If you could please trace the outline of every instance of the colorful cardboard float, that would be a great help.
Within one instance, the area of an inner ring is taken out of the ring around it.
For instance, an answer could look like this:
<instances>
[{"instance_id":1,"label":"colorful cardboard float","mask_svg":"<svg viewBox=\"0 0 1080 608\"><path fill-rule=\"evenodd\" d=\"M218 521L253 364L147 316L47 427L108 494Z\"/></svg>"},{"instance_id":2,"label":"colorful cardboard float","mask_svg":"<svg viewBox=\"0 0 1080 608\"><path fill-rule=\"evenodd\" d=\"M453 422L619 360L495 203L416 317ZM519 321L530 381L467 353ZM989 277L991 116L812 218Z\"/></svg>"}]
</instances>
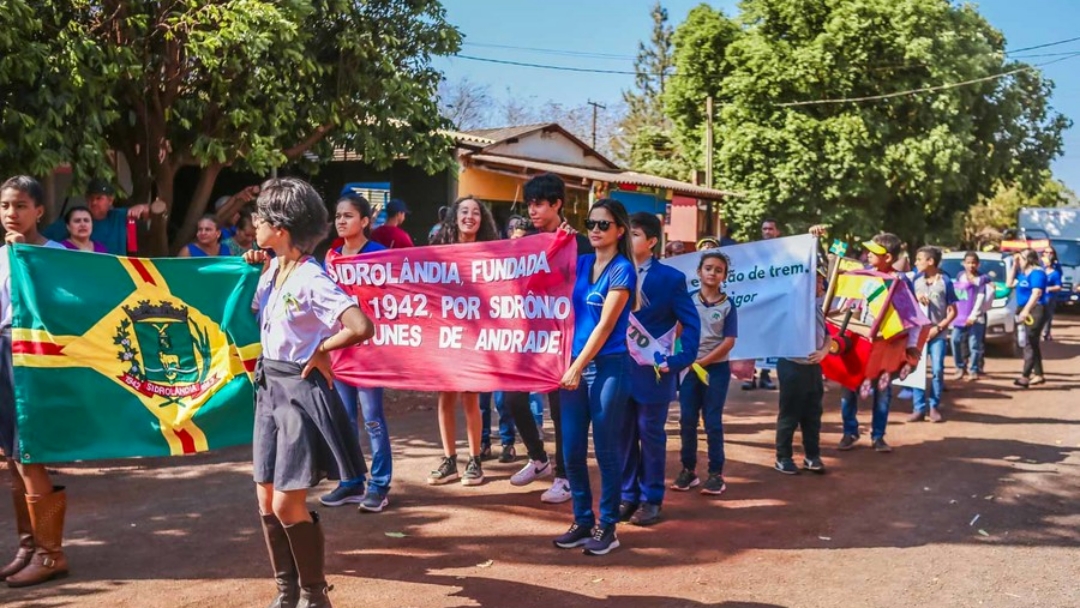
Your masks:
<instances>
[{"instance_id":1,"label":"colorful cardboard float","mask_svg":"<svg viewBox=\"0 0 1080 608\"><path fill-rule=\"evenodd\" d=\"M858 391L866 398L875 384L886 389L894 376L906 377L917 363L907 356L908 336L917 331L920 337L914 347L921 350L928 336L931 324L922 311L908 284L892 275L865 269L862 264L854 260L834 257L830 263L829 281L824 306L827 327L832 340L829 354L822 363L824 376L850 389Z\"/></svg>"}]
</instances>

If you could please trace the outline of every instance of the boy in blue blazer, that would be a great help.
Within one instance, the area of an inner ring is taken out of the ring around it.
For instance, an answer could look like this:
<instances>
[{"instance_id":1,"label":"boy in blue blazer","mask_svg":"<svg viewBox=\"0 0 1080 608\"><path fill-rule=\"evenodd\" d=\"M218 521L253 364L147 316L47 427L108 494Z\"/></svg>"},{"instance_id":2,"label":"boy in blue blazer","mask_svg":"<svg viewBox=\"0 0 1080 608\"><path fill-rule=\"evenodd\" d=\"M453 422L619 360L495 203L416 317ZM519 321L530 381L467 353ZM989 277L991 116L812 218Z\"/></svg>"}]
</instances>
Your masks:
<instances>
[{"instance_id":1,"label":"boy in blue blazer","mask_svg":"<svg viewBox=\"0 0 1080 608\"><path fill-rule=\"evenodd\" d=\"M628 343L633 360L631 375L631 395L623 433L624 467L620 519L644 527L658 522L665 489L666 424L670 402L674 400L678 373L692 363L697 352L700 333L700 318L688 293L685 274L660 263L654 255L662 227L657 217L644 211L631 215L632 250L637 271L640 308L631 315ZM682 351L672 355L675 340L678 335Z\"/></svg>"}]
</instances>

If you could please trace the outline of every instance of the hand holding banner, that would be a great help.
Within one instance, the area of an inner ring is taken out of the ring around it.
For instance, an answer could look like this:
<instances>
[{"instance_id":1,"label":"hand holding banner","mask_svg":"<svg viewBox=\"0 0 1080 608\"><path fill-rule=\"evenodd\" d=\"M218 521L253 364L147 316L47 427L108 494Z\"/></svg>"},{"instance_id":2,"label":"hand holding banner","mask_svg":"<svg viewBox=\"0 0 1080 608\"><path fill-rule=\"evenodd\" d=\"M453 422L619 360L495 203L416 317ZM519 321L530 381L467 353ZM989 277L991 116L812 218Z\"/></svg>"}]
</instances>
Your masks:
<instances>
[{"instance_id":1,"label":"hand holding banner","mask_svg":"<svg viewBox=\"0 0 1080 608\"><path fill-rule=\"evenodd\" d=\"M560 231L511 240L378 251L358 256L336 258L328 264L328 273L353 297L375 325L375 334L369 342L333 353L335 376L355 386L434 391L488 392L496 390L535 392L555 390L568 364L573 325L572 291L575 279L576 255L575 238Z\"/></svg>"}]
</instances>

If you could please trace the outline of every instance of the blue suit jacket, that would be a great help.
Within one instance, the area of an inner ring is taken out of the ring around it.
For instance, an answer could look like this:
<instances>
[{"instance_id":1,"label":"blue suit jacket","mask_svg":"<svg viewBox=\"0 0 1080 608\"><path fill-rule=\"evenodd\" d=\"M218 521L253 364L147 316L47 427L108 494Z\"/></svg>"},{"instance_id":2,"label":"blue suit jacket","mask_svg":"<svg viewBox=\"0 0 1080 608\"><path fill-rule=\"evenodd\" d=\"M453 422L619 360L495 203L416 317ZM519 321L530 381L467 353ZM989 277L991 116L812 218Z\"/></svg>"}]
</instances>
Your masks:
<instances>
[{"instance_id":1,"label":"blue suit jacket","mask_svg":"<svg viewBox=\"0 0 1080 608\"><path fill-rule=\"evenodd\" d=\"M653 367L640 365L631 360L631 396L639 403L667 403L674 399L678 372L692 364L696 357L700 336L700 319L687 288L685 275L672 267L664 265L654 258L642 285L642 301L644 306L633 315L652 336L658 337L668 332L678 323L682 323L681 351L668 359L669 373L662 374L658 383Z\"/></svg>"}]
</instances>

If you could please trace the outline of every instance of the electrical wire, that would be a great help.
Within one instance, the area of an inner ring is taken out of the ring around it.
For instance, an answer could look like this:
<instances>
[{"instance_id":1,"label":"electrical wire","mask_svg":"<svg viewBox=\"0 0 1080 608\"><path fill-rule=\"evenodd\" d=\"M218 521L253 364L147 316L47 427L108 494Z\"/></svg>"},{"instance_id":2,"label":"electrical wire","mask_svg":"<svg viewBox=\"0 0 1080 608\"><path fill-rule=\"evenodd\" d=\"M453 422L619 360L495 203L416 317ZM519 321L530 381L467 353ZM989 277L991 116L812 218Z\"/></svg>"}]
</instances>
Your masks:
<instances>
[{"instance_id":1,"label":"electrical wire","mask_svg":"<svg viewBox=\"0 0 1080 608\"><path fill-rule=\"evenodd\" d=\"M1075 37L1067 39L1043 44L1041 44L1007 51L1007 54L1012 54L1049 47L1056 46L1073 42L1080 41L1080 37Z\"/></svg>"},{"instance_id":2,"label":"electrical wire","mask_svg":"<svg viewBox=\"0 0 1080 608\"><path fill-rule=\"evenodd\" d=\"M631 56L615 54L561 49L552 49L498 44L490 43L470 42L466 40L462 45L468 47L486 48L495 49L524 51L562 56L579 57L585 57L601 59L629 61L633 61L637 59Z\"/></svg>"},{"instance_id":3,"label":"electrical wire","mask_svg":"<svg viewBox=\"0 0 1080 608\"><path fill-rule=\"evenodd\" d=\"M489 63L554 70L581 73L613 74L628 75L637 75L636 71L581 68L566 66L557 66L515 61L486 58L458 54L454 56L456 58Z\"/></svg>"}]
</instances>

